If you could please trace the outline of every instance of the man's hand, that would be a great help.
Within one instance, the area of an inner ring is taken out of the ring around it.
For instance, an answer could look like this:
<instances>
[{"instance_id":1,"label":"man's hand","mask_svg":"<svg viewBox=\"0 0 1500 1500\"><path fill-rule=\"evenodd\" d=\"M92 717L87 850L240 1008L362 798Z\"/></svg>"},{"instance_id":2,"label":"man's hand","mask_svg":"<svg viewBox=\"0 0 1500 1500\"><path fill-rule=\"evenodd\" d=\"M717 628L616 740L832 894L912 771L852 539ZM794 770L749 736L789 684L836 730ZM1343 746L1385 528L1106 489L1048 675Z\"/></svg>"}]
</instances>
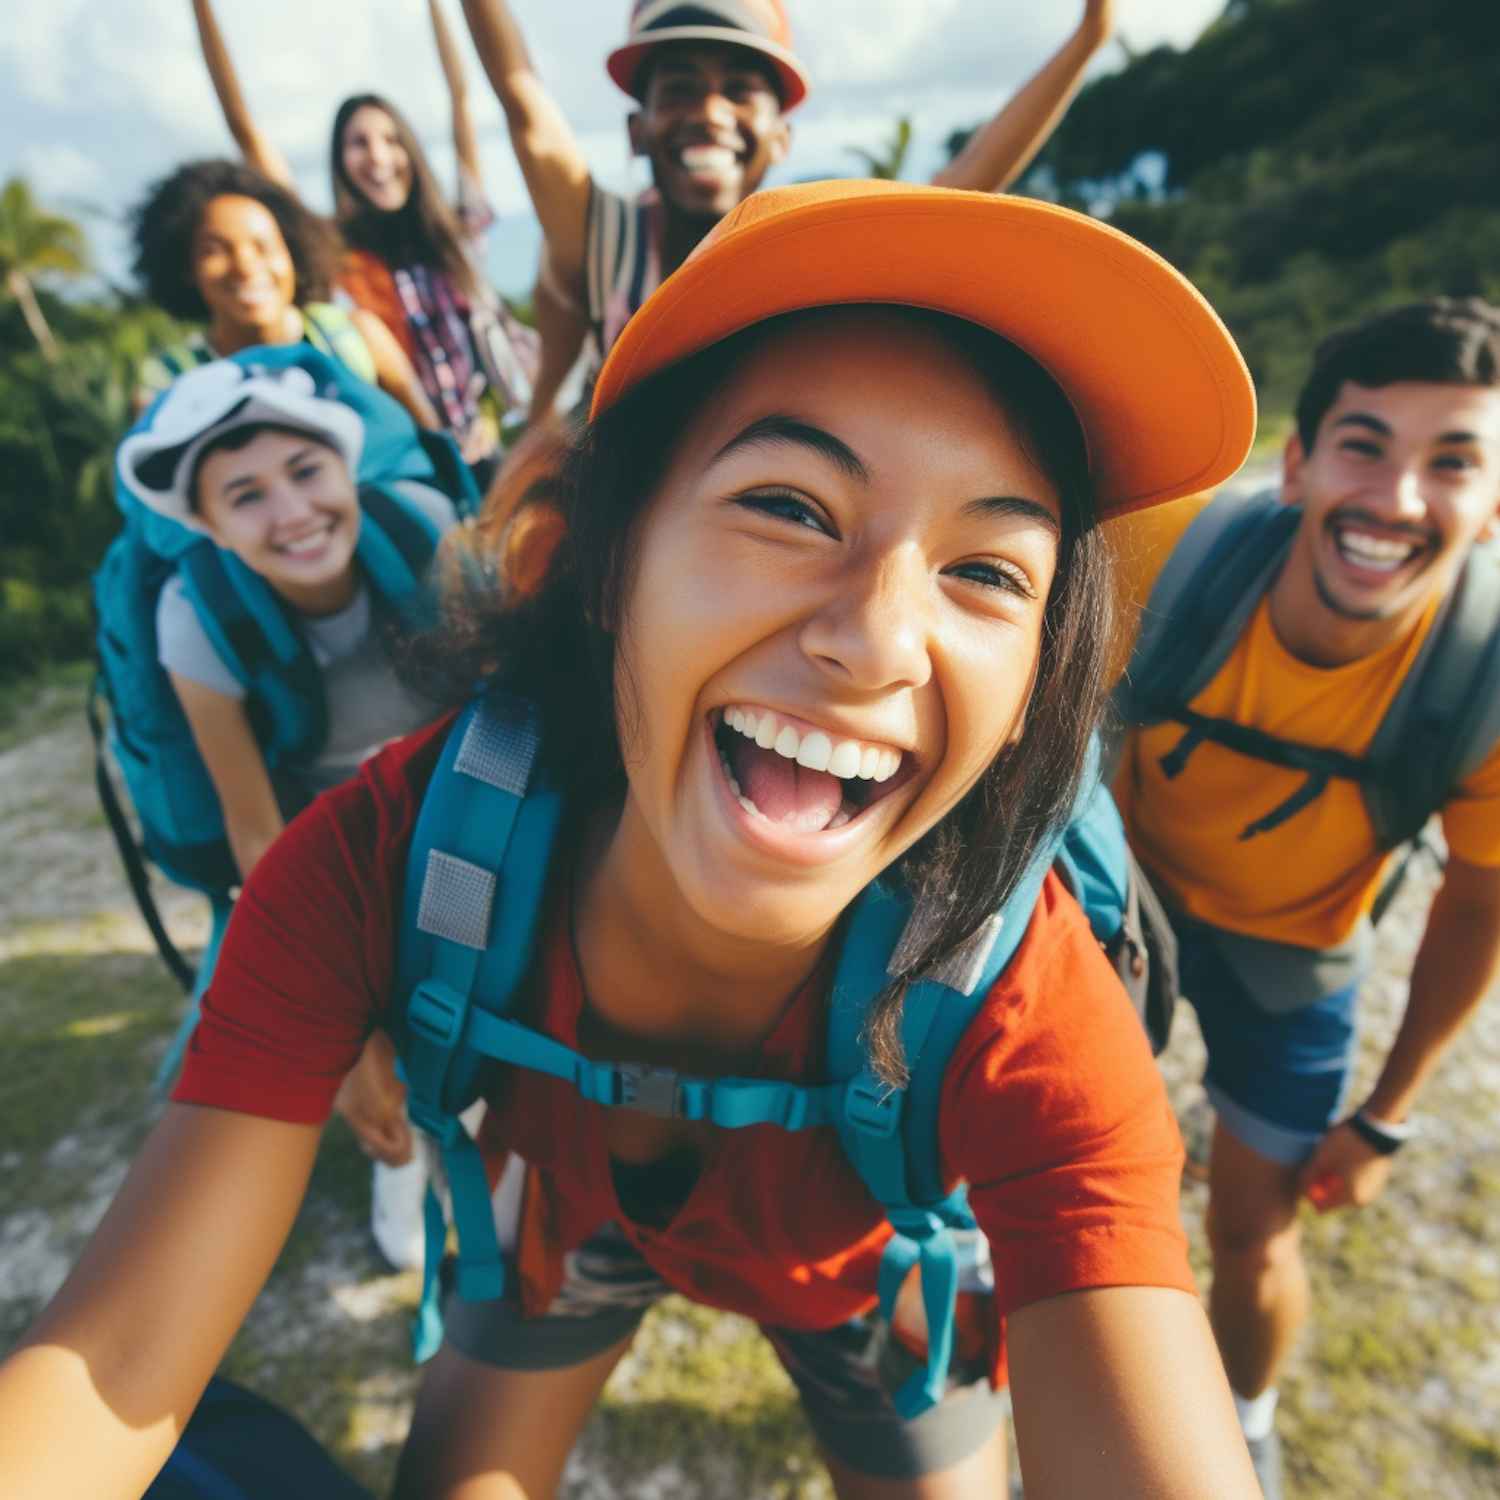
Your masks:
<instances>
[{"instance_id":1,"label":"man's hand","mask_svg":"<svg viewBox=\"0 0 1500 1500\"><path fill-rule=\"evenodd\" d=\"M1328 1130L1299 1178L1299 1190L1320 1214L1347 1207L1367 1205L1377 1197L1390 1178L1393 1162L1392 1157L1380 1154L1344 1122Z\"/></svg>"},{"instance_id":2,"label":"man's hand","mask_svg":"<svg viewBox=\"0 0 1500 1500\"><path fill-rule=\"evenodd\" d=\"M347 1120L366 1155L392 1166L404 1165L413 1157L413 1138L405 1113L406 1088L396 1076L394 1045L382 1030L372 1034L356 1064L341 1084L334 1102L334 1110Z\"/></svg>"}]
</instances>

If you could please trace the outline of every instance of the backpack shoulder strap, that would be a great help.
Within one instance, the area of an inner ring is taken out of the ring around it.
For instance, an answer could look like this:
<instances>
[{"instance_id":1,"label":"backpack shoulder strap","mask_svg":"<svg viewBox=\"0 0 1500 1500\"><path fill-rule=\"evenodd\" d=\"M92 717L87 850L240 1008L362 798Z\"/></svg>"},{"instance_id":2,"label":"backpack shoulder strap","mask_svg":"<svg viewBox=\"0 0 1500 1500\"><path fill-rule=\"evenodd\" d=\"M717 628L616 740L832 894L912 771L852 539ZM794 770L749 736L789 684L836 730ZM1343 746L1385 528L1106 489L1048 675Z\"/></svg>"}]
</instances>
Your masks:
<instances>
[{"instance_id":1,"label":"backpack shoulder strap","mask_svg":"<svg viewBox=\"0 0 1500 1500\"><path fill-rule=\"evenodd\" d=\"M1427 821L1500 742L1500 542L1476 544L1365 756L1374 773L1363 783L1366 802L1380 842L1389 849L1417 836Z\"/></svg>"},{"instance_id":2,"label":"backpack shoulder strap","mask_svg":"<svg viewBox=\"0 0 1500 1500\"><path fill-rule=\"evenodd\" d=\"M306 644L262 578L232 554L205 540L184 553L178 564L186 594L218 655L270 718L265 726L268 761L312 752L326 736L326 710L319 671Z\"/></svg>"},{"instance_id":3,"label":"backpack shoulder strap","mask_svg":"<svg viewBox=\"0 0 1500 1500\"><path fill-rule=\"evenodd\" d=\"M371 385L378 383L374 358L365 339L344 309L332 303L312 302L302 308L305 341L321 352L338 360L348 369Z\"/></svg>"},{"instance_id":4,"label":"backpack shoulder strap","mask_svg":"<svg viewBox=\"0 0 1500 1500\"><path fill-rule=\"evenodd\" d=\"M1192 522L1158 576L1144 611L1131 664L1120 689L1126 723L1153 723L1172 717L1208 685L1224 664L1285 557L1300 520L1300 508L1282 505L1274 490L1252 495L1222 493Z\"/></svg>"},{"instance_id":5,"label":"backpack shoulder strap","mask_svg":"<svg viewBox=\"0 0 1500 1500\"><path fill-rule=\"evenodd\" d=\"M378 593L390 603L399 605L415 593L435 553L440 538L435 526L393 488L377 483L360 484L357 498L364 516L356 551L370 581Z\"/></svg>"}]
</instances>

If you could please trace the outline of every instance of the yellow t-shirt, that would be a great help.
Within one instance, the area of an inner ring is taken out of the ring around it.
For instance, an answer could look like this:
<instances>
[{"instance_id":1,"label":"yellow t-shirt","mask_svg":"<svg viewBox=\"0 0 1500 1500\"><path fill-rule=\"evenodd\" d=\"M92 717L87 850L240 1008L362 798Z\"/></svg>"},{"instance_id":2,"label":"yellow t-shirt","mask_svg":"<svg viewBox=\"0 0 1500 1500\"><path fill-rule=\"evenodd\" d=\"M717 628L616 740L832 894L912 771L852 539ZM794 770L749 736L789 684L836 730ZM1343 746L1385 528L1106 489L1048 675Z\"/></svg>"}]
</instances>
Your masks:
<instances>
[{"instance_id":1,"label":"yellow t-shirt","mask_svg":"<svg viewBox=\"0 0 1500 1500\"><path fill-rule=\"evenodd\" d=\"M1379 847L1358 784L1334 777L1319 797L1278 827L1241 842L1242 829L1279 806L1303 785L1306 774L1239 754L1209 740L1198 745L1175 780L1168 781L1159 762L1186 734L1184 725L1170 722L1128 733L1114 789L1133 849L1168 897L1189 914L1232 931L1313 948L1327 948L1346 940L1374 901L1387 856ZM1225 718L1287 740L1361 756L1367 749L1431 627L1436 604L1409 635L1364 659L1334 669L1311 666L1288 653L1271 623L1268 600L1263 599L1226 664L1189 707L1206 716ZM1500 752L1498 748L1460 788L1442 812L1445 836L1453 853L1473 864L1500 867Z\"/></svg>"}]
</instances>

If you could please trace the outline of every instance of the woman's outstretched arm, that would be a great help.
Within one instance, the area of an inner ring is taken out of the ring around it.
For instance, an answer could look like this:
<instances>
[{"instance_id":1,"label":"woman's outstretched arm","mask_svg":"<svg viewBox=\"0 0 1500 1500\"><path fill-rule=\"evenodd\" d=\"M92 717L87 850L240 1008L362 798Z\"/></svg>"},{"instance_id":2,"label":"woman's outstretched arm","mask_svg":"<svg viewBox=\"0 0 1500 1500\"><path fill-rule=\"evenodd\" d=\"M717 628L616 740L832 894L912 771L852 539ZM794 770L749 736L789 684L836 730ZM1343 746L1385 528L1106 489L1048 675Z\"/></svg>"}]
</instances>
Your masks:
<instances>
[{"instance_id":1,"label":"woman's outstretched arm","mask_svg":"<svg viewBox=\"0 0 1500 1500\"><path fill-rule=\"evenodd\" d=\"M156 1126L80 1260L58 1294L0 1369L0 1440L7 1500L54 1500L60 1496L88 1496L90 1500L136 1500L169 1455L214 1370L265 1280L295 1219L314 1162L320 1129L201 1106L173 1104Z\"/></svg>"},{"instance_id":2,"label":"woman's outstretched arm","mask_svg":"<svg viewBox=\"0 0 1500 1500\"><path fill-rule=\"evenodd\" d=\"M477 140L468 103L467 86L460 55L451 31L443 15L440 0L428 0L430 16L439 57L451 100L454 145L459 171L478 189L482 190L482 173Z\"/></svg>"},{"instance_id":3,"label":"woman's outstretched arm","mask_svg":"<svg viewBox=\"0 0 1500 1500\"><path fill-rule=\"evenodd\" d=\"M1115 33L1115 0L1086 0L1085 14L1079 26L1058 52L1033 75L991 121L977 129L954 160L932 178L934 185L988 192L1002 192L1020 176L1057 126L1080 85L1085 68L1094 55Z\"/></svg>"},{"instance_id":4,"label":"woman's outstretched arm","mask_svg":"<svg viewBox=\"0 0 1500 1500\"><path fill-rule=\"evenodd\" d=\"M246 104L228 51L219 28L209 0L192 0L194 12L205 62L228 127L246 161L264 175L295 194L295 181L284 156L254 120Z\"/></svg>"},{"instance_id":5,"label":"woman's outstretched arm","mask_svg":"<svg viewBox=\"0 0 1500 1500\"><path fill-rule=\"evenodd\" d=\"M1260 1494L1207 1318L1197 1298L1182 1290L1140 1286L1091 1289L1048 1298L1023 1306L1008 1319L1009 1357L1017 1443L1029 1500L1069 1500L1083 1496L1110 1496L1112 1500L1257 1500Z\"/></svg>"}]
</instances>

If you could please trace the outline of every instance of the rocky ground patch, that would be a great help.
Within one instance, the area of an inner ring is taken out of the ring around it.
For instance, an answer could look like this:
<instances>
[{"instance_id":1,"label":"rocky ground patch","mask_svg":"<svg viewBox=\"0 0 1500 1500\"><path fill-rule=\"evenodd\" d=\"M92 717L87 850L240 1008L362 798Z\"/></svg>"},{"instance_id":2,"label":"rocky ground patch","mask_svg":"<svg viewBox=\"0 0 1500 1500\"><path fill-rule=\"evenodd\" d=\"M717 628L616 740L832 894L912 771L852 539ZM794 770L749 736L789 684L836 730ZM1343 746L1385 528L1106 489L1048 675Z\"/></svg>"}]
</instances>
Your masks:
<instances>
[{"instance_id":1,"label":"rocky ground patch","mask_svg":"<svg viewBox=\"0 0 1500 1500\"><path fill-rule=\"evenodd\" d=\"M148 1085L184 1004L137 919L96 801L78 677L33 694L0 724L0 1181L0 1350L7 1348L58 1284L102 1213L154 1116ZM1317 1314L1283 1393L1290 1493L1308 1498L1500 1496L1500 1009L1491 1003L1447 1062L1422 1103L1423 1138L1403 1153L1392 1189L1371 1209L1308 1224ZM285 1254L226 1359L224 1372L287 1405L365 1482L382 1493L408 1420L415 1381L407 1346L416 1277L389 1275L369 1242L367 1165L337 1122L327 1134L307 1201ZM571 1463L564 1492L577 1500L691 1500L713 1496L822 1497L829 1492L783 1372L749 1324L673 1301L655 1313L612 1382ZM1381 929L1381 968L1366 993L1364 1067L1371 1073L1401 1013L1405 978L1436 876L1424 869L1409 885ZM1206 1107L1196 1083L1202 1047L1185 1008L1163 1065L1190 1143L1206 1138ZM183 944L203 942L206 914L190 893L162 890L170 922ZM1189 1175L1181 1198L1200 1273L1205 1271L1201 1225L1205 1188Z\"/></svg>"}]
</instances>

